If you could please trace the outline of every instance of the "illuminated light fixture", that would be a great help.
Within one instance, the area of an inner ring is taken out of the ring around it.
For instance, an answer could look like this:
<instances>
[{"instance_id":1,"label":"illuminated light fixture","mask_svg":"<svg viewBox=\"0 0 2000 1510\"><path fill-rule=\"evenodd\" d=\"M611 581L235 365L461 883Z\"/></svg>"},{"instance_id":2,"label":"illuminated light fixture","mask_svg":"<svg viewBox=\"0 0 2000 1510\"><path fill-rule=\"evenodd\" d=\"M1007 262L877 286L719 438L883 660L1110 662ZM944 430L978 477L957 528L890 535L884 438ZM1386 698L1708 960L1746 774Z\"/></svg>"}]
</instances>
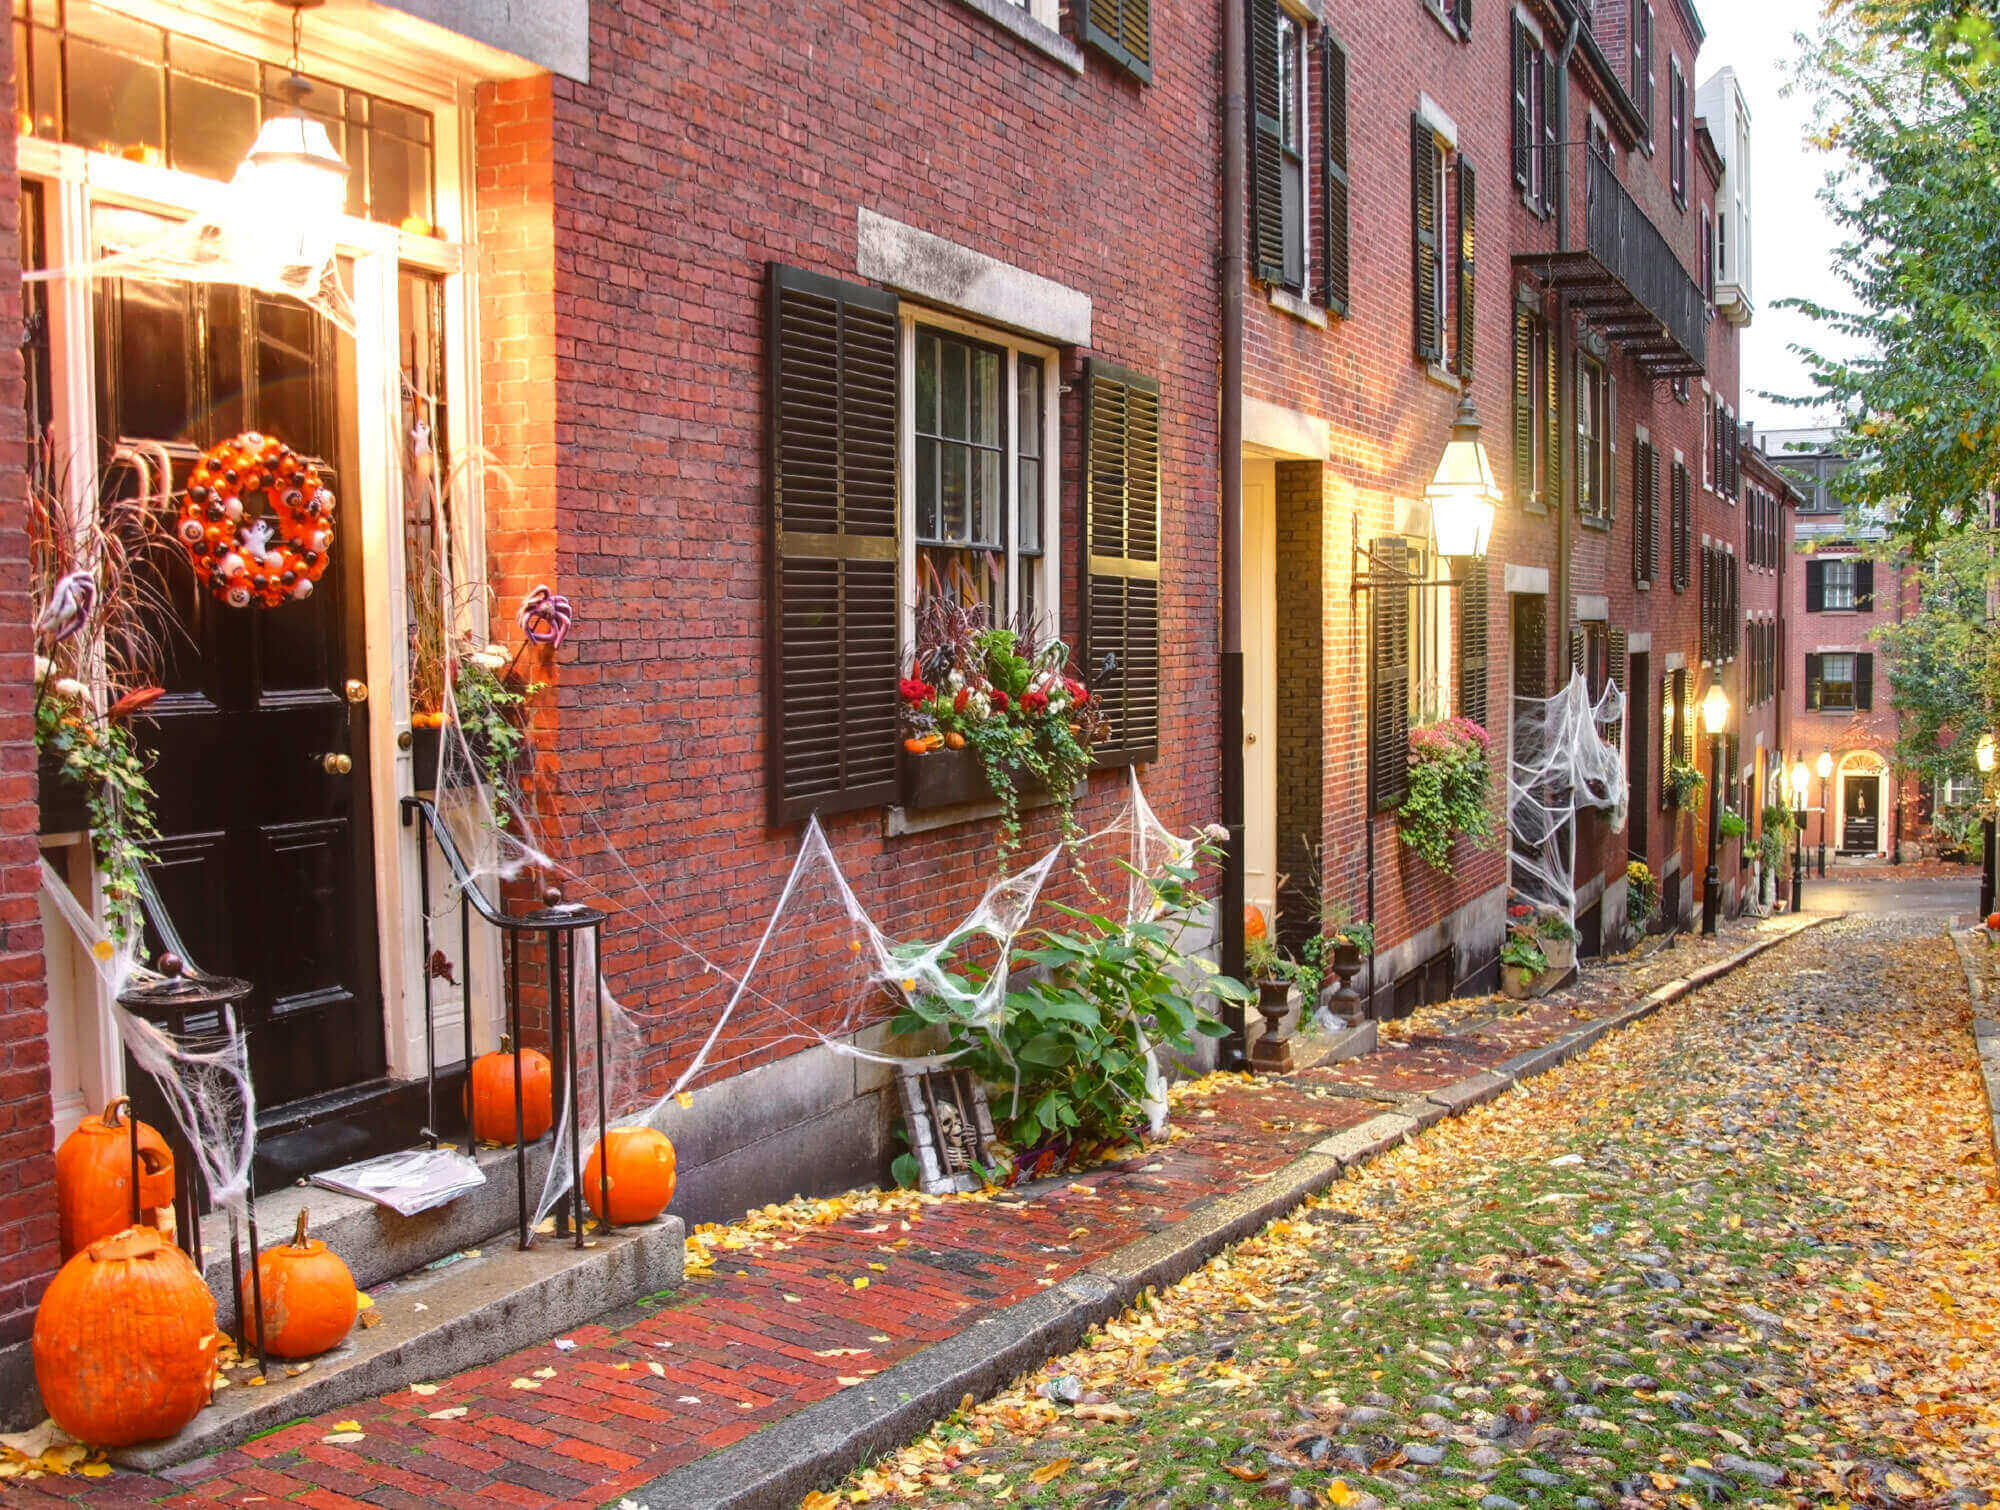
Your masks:
<instances>
[{"instance_id":1,"label":"illuminated light fixture","mask_svg":"<svg viewBox=\"0 0 2000 1510\"><path fill-rule=\"evenodd\" d=\"M335 226L344 211L349 168L334 146L324 123L307 115L302 104L312 87L301 73L299 54L303 10L316 7L322 0L274 0L292 9L292 51L289 76L281 86L290 98L289 110L266 119L233 179L233 188L243 197L244 213L235 226L260 261L279 268L319 268L331 257Z\"/></svg>"},{"instance_id":2,"label":"illuminated light fixture","mask_svg":"<svg viewBox=\"0 0 2000 1510\"><path fill-rule=\"evenodd\" d=\"M1830 750L1824 748L1818 758L1816 764L1817 773L1823 782L1832 775L1833 762Z\"/></svg>"},{"instance_id":3,"label":"illuminated light fixture","mask_svg":"<svg viewBox=\"0 0 2000 1510\"><path fill-rule=\"evenodd\" d=\"M1989 732L1981 735L1976 746L1976 762L1978 770L1983 774L1991 775L1996 769L1996 746L1993 734Z\"/></svg>"},{"instance_id":4,"label":"illuminated light fixture","mask_svg":"<svg viewBox=\"0 0 2000 1510\"><path fill-rule=\"evenodd\" d=\"M1469 391L1462 396L1449 441L1424 495L1431 509L1432 531L1438 555L1446 559L1484 558L1500 494L1485 447L1480 440L1481 423Z\"/></svg>"},{"instance_id":5,"label":"illuminated light fixture","mask_svg":"<svg viewBox=\"0 0 2000 1510\"><path fill-rule=\"evenodd\" d=\"M1795 808L1803 810L1806 805L1810 772L1802 758L1793 765L1791 772L1791 785Z\"/></svg>"},{"instance_id":6,"label":"illuminated light fixture","mask_svg":"<svg viewBox=\"0 0 2000 1510\"><path fill-rule=\"evenodd\" d=\"M1730 711L1729 699L1720 682L1713 682L1704 697L1701 709L1704 726L1711 737L1720 736L1726 727Z\"/></svg>"}]
</instances>

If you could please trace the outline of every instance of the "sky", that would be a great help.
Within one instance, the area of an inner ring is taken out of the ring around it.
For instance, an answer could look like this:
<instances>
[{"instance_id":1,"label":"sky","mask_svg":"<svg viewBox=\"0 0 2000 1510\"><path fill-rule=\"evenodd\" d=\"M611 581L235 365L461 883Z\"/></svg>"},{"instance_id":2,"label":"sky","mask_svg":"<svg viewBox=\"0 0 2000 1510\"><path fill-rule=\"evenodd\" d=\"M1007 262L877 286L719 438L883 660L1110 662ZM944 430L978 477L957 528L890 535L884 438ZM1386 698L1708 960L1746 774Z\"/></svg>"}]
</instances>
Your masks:
<instances>
[{"instance_id":1,"label":"sky","mask_svg":"<svg viewBox=\"0 0 2000 1510\"><path fill-rule=\"evenodd\" d=\"M1694 0L1708 34L1697 61L1697 78L1703 82L1723 66L1734 66L1748 105L1752 131L1752 323L1742 332L1741 413L1760 429L1795 427L1813 422L1809 412L1777 405L1764 392L1810 393L1804 366L1791 349L1794 344L1821 345L1828 333L1800 313L1772 308L1779 298L1798 296L1840 304L1844 291L1832 274L1832 254L1840 236L1818 199L1831 159L1805 145L1813 101L1800 90L1781 93L1791 81L1799 49L1794 35L1815 29L1821 0Z\"/></svg>"}]
</instances>

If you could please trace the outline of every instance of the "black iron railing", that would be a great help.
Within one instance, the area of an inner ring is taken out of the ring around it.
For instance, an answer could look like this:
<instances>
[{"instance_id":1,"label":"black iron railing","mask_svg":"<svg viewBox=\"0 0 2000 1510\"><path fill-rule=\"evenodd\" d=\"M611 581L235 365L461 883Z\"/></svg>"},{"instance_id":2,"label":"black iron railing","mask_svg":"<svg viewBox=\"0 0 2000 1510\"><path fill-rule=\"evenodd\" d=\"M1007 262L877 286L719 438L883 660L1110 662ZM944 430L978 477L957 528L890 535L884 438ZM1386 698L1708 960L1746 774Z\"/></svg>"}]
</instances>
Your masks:
<instances>
[{"instance_id":1,"label":"black iron railing","mask_svg":"<svg viewBox=\"0 0 2000 1510\"><path fill-rule=\"evenodd\" d=\"M1653 220L1648 216L1600 154L1587 150L1586 241L1589 252L1658 322L1665 334L1698 365L1705 365L1706 307L1700 288Z\"/></svg>"}]
</instances>

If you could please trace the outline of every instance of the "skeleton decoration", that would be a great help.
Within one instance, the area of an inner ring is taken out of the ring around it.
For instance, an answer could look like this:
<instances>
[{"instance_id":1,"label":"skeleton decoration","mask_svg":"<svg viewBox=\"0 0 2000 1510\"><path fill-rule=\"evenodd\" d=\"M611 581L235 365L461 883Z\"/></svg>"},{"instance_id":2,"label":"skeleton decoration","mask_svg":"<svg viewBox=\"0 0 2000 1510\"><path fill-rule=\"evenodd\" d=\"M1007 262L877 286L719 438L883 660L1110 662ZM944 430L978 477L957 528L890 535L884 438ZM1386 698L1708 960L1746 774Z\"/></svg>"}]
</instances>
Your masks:
<instances>
[{"instance_id":1,"label":"skeleton decoration","mask_svg":"<svg viewBox=\"0 0 2000 1510\"><path fill-rule=\"evenodd\" d=\"M897 1082L905 1129L919 1169L919 1189L934 1194L978 1190L984 1182L979 1170L995 1137L983 1088L967 1070L928 1070L906 1065L900 1069Z\"/></svg>"}]
</instances>

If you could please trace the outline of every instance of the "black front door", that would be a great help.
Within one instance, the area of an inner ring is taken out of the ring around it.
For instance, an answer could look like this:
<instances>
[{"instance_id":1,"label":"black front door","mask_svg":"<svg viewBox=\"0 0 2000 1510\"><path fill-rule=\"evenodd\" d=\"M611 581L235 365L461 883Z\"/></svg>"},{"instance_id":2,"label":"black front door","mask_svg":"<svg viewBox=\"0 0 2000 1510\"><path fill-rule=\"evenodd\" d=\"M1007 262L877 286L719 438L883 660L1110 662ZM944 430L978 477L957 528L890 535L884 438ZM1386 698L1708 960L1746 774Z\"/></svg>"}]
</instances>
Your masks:
<instances>
[{"instance_id":1,"label":"black front door","mask_svg":"<svg viewBox=\"0 0 2000 1510\"><path fill-rule=\"evenodd\" d=\"M1653 803L1652 774L1654 767L1650 726L1653 704L1650 688L1650 655L1644 651L1630 656L1627 684L1633 690L1627 700L1628 851L1631 858L1648 862L1649 821Z\"/></svg>"},{"instance_id":2,"label":"black front door","mask_svg":"<svg viewBox=\"0 0 2000 1510\"><path fill-rule=\"evenodd\" d=\"M244 430L260 430L317 461L338 496L331 567L310 599L273 608L231 608L210 593L177 550L164 554L162 572L173 623L164 629L166 691L139 730L151 753L162 835L153 876L168 915L201 969L246 977L256 987L244 1009L253 1080L267 1137L298 1124L309 1107L383 1076L385 1056L374 897L367 744L369 705L364 699L360 509L353 493L352 434L342 433L340 392L353 358L349 341L304 306L237 286L127 281L99 285L96 335L100 436L112 486L132 490L133 471L112 461L116 447L156 442L172 457L177 492L202 449Z\"/></svg>"},{"instance_id":3,"label":"black front door","mask_svg":"<svg viewBox=\"0 0 2000 1510\"><path fill-rule=\"evenodd\" d=\"M1879 782L1871 777L1847 777L1843 784L1843 823L1840 849L1849 853L1873 853L1877 847L1879 812Z\"/></svg>"}]
</instances>

